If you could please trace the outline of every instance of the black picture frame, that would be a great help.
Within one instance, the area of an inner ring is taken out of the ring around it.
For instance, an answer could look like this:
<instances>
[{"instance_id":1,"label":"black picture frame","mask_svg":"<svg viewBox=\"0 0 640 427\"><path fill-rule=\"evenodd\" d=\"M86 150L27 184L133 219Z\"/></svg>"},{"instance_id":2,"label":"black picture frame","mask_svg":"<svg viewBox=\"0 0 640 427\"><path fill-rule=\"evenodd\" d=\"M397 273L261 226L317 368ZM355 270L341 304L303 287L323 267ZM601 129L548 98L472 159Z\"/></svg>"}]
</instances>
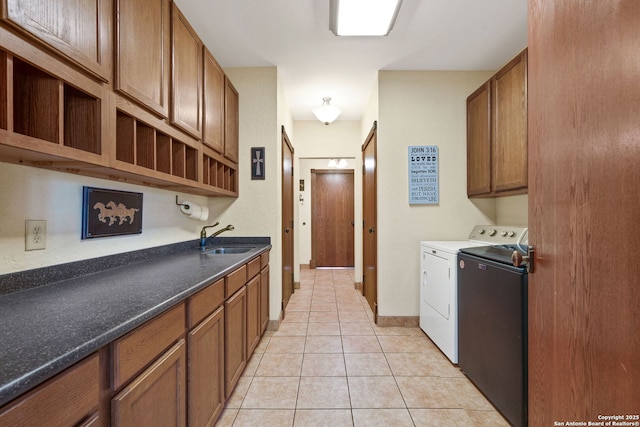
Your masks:
<instances>
[{"instance_id":1,"label":"black picture frame","mask_svg":"<svg viewBox=\"0 0 640 427\"><path fill-rule=\"evenodd\" d=\"M82 230L81 239L85 239L142 233L142 219L143 193L104 189L84 186L83 191L82 218Z\"/></svg>"},{"instance_id":2,"label":"black picture frame","mask_svg":"<svg viewBox=\"0 0 640 427\"><path fill-rule=\"evenodd\" d=\"M265 147L251 147L251 180L264 180L265 178L266 167L265 160Z\"/></svg>"}]
</instances>

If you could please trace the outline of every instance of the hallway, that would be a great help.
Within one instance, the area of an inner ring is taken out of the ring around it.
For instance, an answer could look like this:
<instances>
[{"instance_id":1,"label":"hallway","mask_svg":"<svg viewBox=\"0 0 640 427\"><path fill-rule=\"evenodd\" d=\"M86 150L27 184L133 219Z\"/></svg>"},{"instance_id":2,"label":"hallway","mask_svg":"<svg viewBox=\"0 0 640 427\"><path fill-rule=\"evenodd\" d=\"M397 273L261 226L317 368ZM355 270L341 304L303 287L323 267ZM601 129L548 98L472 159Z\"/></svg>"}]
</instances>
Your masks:
<instances>
[{"instance_id":1,"label":"hallway","mask_svg":"<svg viewBox=\"0 0 640 427\"><path fill-rule=\"evenodd\" d=\"M372 314L364 298L354 288L353 269L302 269L300 289L291 296L284 321L277 332L267 331L248 364L216 426L431 426L509 426L506 422L457 368L452 365L419 328L377 327L372 321Z\"/></svg>"}]
</instances>

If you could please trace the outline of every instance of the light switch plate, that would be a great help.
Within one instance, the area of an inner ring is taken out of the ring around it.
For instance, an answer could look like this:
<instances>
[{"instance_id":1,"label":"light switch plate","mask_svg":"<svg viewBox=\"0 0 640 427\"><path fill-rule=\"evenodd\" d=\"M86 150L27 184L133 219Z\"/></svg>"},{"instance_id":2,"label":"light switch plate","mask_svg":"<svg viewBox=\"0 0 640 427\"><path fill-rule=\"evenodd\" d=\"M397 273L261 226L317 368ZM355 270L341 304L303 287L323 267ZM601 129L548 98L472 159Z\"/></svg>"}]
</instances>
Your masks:
<instances>
[{"instance_id":1,"label":"light switch plate","mask_svg":"<svg viewBox=\"0 0 640 427\"><path fill-rule=\"evenodd\" d=\"M26 220L25 233L25 251L41 250L46 248L46 220Z\"/></svg>"}]
</instances>

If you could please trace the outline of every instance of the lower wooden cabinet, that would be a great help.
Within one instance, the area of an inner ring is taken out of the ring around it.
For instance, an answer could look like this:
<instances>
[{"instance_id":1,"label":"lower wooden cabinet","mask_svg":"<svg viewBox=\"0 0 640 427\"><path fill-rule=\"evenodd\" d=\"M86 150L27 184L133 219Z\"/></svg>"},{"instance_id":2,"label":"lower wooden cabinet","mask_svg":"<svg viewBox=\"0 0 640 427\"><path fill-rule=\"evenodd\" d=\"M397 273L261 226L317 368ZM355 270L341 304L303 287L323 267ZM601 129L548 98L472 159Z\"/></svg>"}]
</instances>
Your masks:
<instances>
[{"instance_id":1,"label":"lower wooden cabinet","mask_svg":"<svg viewBox=\"0 0 640 427\"><path fill-rule=\"evenodd\" d=\"M242 374L269 321L269 269L267 252L206 287L187 299L112 342L95 353L22 396L0 408L0 426L71 426L90 427L107 426L213 426ZM233 294L227 297L229 289Z\"/></svg>"},{"instance_id":2,"label":"lower wooden cabinet","mask_svg":"<svg viewBox=\"0 0 640 427\"><path fill-rule=\"evenodd\" d=\"M247 295L246 286L243 286L225 302L224 308L225 314L225 397L228 398L231 394L241 375L246 365L247 357L247 327Z\"/></svg>"},{"instance_id":3,"label":"lower wooden cabinet","mask_svg":"<svg viewBox=\"0 0 640 427\"><path fill-rule=\"evenodd\" d=\"M212 426L224 407L225 398L224 367L224 308L223 305L188 333L188 423L190 427Z\"/></svg>"},{"instance_id":4,"label":"lower wooden cabinet","mask_svg":"<svg viewBox=\"0 0 640 427\"><path fill-rule=\"evenodd\" d=\"M260 290L261 276L258 274L249 281L246 286L247 290L247 348L248 356L252 354L261 338L260 298Z\"/></svg>"},{"instance_id":5,"label":"lower wooden cabinet","mask_svg":"<svg viewBox=\"0 0 640 427\"><path fill-rule=\"evenodd\" d=\"M93 425L85 423L94 420L99 421L100 381L100 362L98 354L94 354L64 371L20 398L12 402L0 409L0 426L60 426Z\"/></svg>"},{"instance_id":6,"label":"lower wooden cabinet","mask_svg":"<svg viewBox=\"0 0 640 427\"><path fill-rule=\"evenodd\" d=\"M269 282L269 267L268 265L262 269L260 275L261 278L260 283L260 320L261 324L260 331L260 335L262 335L266 329L268 325L269 321L269 293L270 289Z\"/></svg>"},{"instance_id":7,"label":"lower wooden cabinet","mask_svg":"<svg viewBox=\"0 0 640 427\"><path fill-rule=\"evenodd\" d=\"M142 426L186 426L186 344L184 339L181 339L148 368L144 371L112 399L112 414L111 425L116 427L125 426L137 427Z\"/></svg>"}]
</instances>

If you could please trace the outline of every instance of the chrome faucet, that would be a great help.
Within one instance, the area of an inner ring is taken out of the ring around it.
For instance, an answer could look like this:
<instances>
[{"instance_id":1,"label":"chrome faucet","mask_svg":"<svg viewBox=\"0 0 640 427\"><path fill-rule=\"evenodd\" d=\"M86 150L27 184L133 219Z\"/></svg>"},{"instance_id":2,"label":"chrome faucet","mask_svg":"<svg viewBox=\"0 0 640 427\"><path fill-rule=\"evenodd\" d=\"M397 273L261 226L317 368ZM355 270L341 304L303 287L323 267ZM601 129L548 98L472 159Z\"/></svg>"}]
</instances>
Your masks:
<instances>
[{"instance_id":1,"label":"chrome faucet","mask_svg":"<svg viewBox=\"0 0 640 427\"><path fill-rule=\"evenodd\" d=\"M206 229L211 228L217 226L220 222L216 222L215 224L208 226L203 227L200 233L200 244L199 246L201 251L205 250L208 243L214 238L224 232L234 230L234 226L230 224L223 228L215 232L207 238L206 233Z\"/></svg>"}]
</instances>

